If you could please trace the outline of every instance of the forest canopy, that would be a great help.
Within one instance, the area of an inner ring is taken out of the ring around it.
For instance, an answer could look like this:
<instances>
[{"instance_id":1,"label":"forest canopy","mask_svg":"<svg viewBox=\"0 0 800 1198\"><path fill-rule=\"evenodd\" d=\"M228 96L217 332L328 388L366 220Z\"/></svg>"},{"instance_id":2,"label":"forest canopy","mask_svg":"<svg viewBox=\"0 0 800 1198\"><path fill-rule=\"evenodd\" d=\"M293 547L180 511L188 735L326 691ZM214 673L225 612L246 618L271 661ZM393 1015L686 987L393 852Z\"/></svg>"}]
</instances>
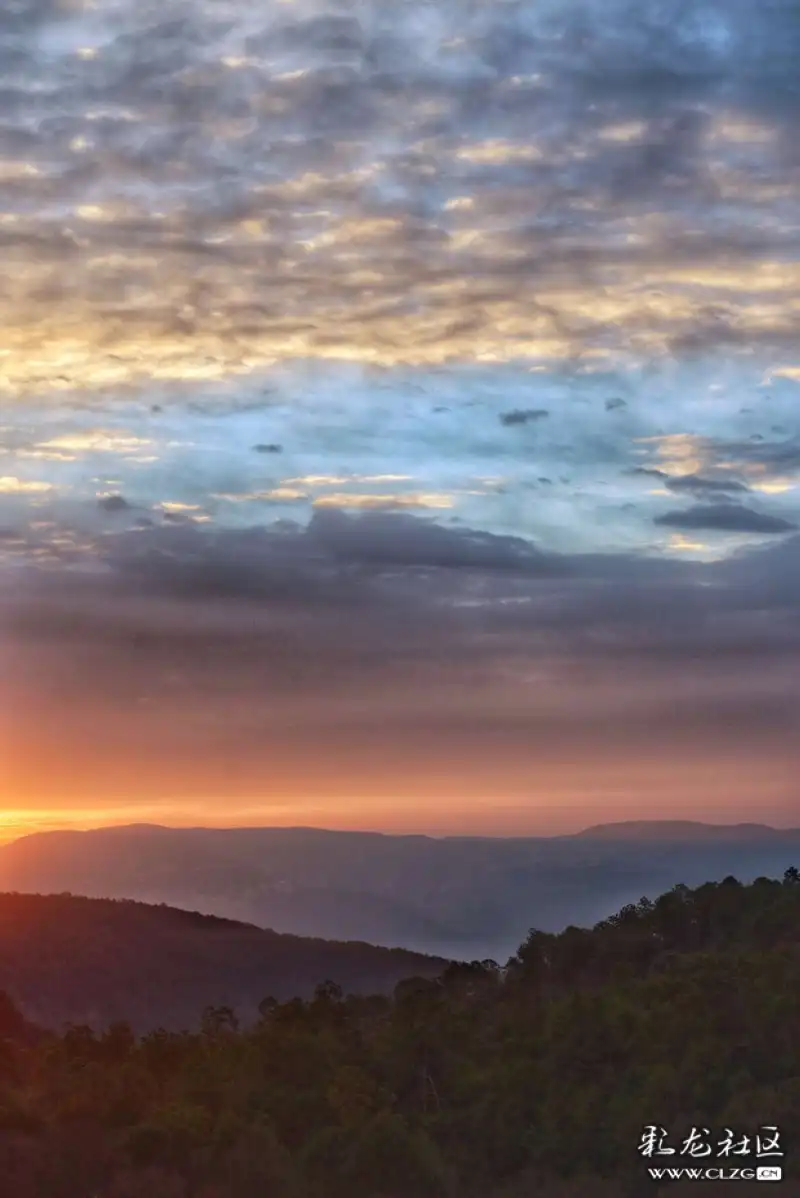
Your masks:
<instances>
[{"instance_id":1,"label":"forest canopy","mask_svg":"<svg viewBox=\"0 0 800 1198\"><path fill-rule=\"evenodd\" d=\"M75 1025L57 1033L34 1027L5 996L0 1007L0 1173L15 1198L389 1198L630 1198L661 1193L638 1149L646 1125L662 1127L676 1144L695 1130L753 1136L763 1126L777 1127L782 1138L783 1196L800 1195L800 1175L792 1154L800 1122L800 873L790 868L781 881L761 879L745 887L732 877L691 890L680 885L653 901L631 905L594 927L547 934L534 929L504 967L492 961L448 964L436 977L407 977L388 995L347 995L335 981L321 981L311 998L262 998L257 1023L241 1027L233 1008L207 1006L196 1032L152 1031L138 1037L122 1022L101 1030ZM727 1182L710 1183L705 1194L729 1193ZM681 1192L693 1183L668 1182L664 1191ZM703 1164L675 1157L666 1163Z\"/></svg>"}]
</instances>

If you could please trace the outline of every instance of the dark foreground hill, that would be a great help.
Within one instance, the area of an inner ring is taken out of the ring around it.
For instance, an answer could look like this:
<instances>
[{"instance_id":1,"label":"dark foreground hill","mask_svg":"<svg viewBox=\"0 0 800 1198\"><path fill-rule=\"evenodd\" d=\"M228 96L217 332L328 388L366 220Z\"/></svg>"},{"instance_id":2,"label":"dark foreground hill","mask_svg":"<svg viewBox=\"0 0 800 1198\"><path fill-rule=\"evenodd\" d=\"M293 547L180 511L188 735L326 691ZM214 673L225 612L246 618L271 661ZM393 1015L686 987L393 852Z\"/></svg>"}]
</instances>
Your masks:
<instances>
[{"instance_id":1,"label":"dark foreground hill","mask_svg":"<svg viewBox=\"0 0 800 1198\"><path fill-rule=\"evenodd\" d=\"M293 934L408 948L449 958L506 958L513 953L532 922L551 932L572 924L589 925L643 895L654 897L680 882L693 886L733 874L747 882L760 875L779 877L800 855L800 829L775 829L757 825L717 826L681 821L605 825L573 836L510 839L409 836L302 828L178 829L147 825L35 834L0 848L0 889L47 893L66 891L98 897L128 898L202 911Z\"/></svg>"},{"instance_id":2,"label":"dark foreground hill","mask_svg":"<svg viewBox=\"0 0 800 1198\"><path fill-rule=\"evenodd\" d=\"M69 1022L100 1027L123 1018L139 1031L161 1026L172 1030L197 1026L203 1005L230 1005L245 1022L255 1020L259 1002L269 995L279 999L310 996L318 982L331 979L352 993L389 993L399 980L415 972L432 977L444 967L445 960L353 942L331 942L279 934L232 921L166 907L62 895L0 894L0 990L5 990L32 1021L53 1027Z\"/></svg>"},{"instance_id":3,"label":"dark foreground hill","mask_svg":"<svg viewBox=\"0 0 800 1198\"><path fill-rule=\"evenodd\" d=\"M409 978L389 996L353 997L322 985L312 999L263 1004L258 1024L239 1030L224 1010L209 1011L197 1035L151 1034L137 1041L123 1025L98 1036L80 1028L32 1043L0 1009L0 1088L0 1193L16 1198L647 1198L704 1193L708 1198L759 1198L757 1181L720 1179L721 1168L747 1178L766 1165L784 1171L776 1195L799 1198L800 1179L800 873L789 871L783 882L761 880L746 888L731 878L692 891L684 887L626 908L591 930L571 928L557 936L533 930L504 970L489 962L450 964L438 978ZM715 1169L717 1180L657 1182L649 1168ZM657 1146L674 1149L674 1155L645 1157L651 1124Z\"/></svg>"}]
</instances>

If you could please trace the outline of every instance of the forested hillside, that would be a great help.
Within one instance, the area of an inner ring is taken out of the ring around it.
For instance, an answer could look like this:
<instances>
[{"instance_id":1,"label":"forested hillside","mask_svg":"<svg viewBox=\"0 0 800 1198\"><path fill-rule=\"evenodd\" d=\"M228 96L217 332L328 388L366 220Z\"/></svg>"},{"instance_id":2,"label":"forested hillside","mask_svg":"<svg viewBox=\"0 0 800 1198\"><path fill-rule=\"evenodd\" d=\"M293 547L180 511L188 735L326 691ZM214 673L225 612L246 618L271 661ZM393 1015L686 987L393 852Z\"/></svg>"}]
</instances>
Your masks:
<instances>
[{"instance_id":1,"label":"forested hillside","mask_svg":"<svg viewBox=\"0 0 800 1198\"><path fill-rule=\"evenodd\" d=\"M280 998L310 997L320 977L335 976L346 989L359 993L390 992L399 980L416 971L433 977L445 966L446 960L357 942L339 942L281 934L229 920L178 909L123 900L91 899L72 895L0 894L0 985L33 1021L60 1029L65 1022L88 1024L98 1029L123 1019L141 1033L162 1025L170 1030L197 1029L203 1004L231 1005L243 1022L253 1022L265 992Z\"/></svg>"},{"instance_id":2,"label":"forested hillside","mask_svg":"<svg viewBox=\"0 0 800 1198\"><path fill-rule=\"evenodd\" d=\"M784 1198L800 1195L800 874L790 869L781 883L764 879L745 887L732 878L692 890L679 886L656 900L627 907L594 928L549 935L534 930L504 969L491 962L449 965L438 978L406 978L390 997L351 997L323 978L312 999L280 1002L265 995L257 1026L242 1030L226 1008L207 1009L198 1034L152 1033L137 1040L124 1025L96 1034L84 1027L33 1038L11 1009L3 1011L0 1177L14 1198L566 1198L636 1198L663 1192L647 1172L648 1164L753 1166L754 1154L719 1161L678 1155L648 1162L638 1151L645 1126L657 1125L676 1146L696 1129L715 1144L729 1131L750 1150L765 1127L779 1128ZM756 1183L705 1182L704 1195L748 1194ZM689 1193L692 1182L672 1182L663 1191Z\"/></svg>"}]
</instances>

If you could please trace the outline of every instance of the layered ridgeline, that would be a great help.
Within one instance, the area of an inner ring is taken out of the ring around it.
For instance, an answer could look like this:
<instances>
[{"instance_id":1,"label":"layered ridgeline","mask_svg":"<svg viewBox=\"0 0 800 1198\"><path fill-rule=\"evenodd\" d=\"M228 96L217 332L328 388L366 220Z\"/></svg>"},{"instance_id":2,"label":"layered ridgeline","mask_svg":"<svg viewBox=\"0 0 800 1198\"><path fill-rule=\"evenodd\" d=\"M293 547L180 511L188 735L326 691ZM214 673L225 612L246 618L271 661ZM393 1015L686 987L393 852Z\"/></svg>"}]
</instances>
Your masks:
<instances>
[{"instance_id":1,"label":"layered ridgeline","mask_svg":"<svg viewBox=\"0 0 800 1198\"><path fill-rule=\"evenodd\" d=\"M515 951L531 923L549 931L593 923L644 894L654 898L678 882L694 885L733 874L745 882L762 875L780 878L787 867L800 859L800 831L753 825L717 826L681 821L603 825L572 836L511 838L401 836L307 828L174 829L147 825L36 834L0 847L0 890L126 898L196 910L297 935L352 940L458 958L506 958Z\"/></svg>"},{"instance_id":2,"label":"layered ridgeline","mask_svg":"<svg viewBox=\"0 0 800 1198\"><path fill-rule=\"evenodd\" d=\"M657 898L626 907L591 930L572 927L557 935L533 930L504 969L489 961L449 964L439 976L406 978L390 996L347 996L334 983L321 984L309 1000L263 998L258 1024L242 1029L227 1008L207 1009L197 1034L152 1033L137 1040L124 1025L97 1034L85 1027L37 1038L6 1003L0 1014L4 1038L0 1079L0 1175L15 1198L430 1198L631 1198L693 1191L691 1182L656 1183L647 1173L650 1166L747 1167L760 1163L754 1154L729 1159L677 1156L646 1160L639 1152L645 1125L661 1126L677 1150L693 1131L716 1152L729 1132L749 1149L777 1134L785 1198L800 1195L800 874L791 868L782 881L762 879L747 887L731 878L693 890L680 886ZM703 1193L717 1198L732 1193L730 1182L704 1182ZM745 1181L734 1188L744 1198L757 1187Z\"/></svg>"}]
</instances>

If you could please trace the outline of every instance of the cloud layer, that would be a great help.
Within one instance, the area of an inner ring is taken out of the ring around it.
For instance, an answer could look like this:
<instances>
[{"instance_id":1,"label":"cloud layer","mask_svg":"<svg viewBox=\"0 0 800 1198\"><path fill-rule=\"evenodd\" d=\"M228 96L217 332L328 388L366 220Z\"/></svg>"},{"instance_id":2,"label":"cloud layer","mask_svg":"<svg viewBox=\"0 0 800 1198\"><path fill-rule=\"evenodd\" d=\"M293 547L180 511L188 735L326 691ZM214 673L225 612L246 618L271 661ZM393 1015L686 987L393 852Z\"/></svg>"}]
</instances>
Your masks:
<instances>
[{"instance_id":1,"label":"cloud layer","mask_svg":"<svg viewBox=\"0 0 800 1198\"><path fill-rule=\"evenodd\" d=\"M507 825L502 799L519 803L510 831L585 822L600 807L617 815L696 811L698 782L711 767L702 802L712 815L745 809L757 785L764 811L788 822L795 800L800 666L799 539L708 564L608 555L547 555L525 542L466 529L448 530L416 515L319 511L306 528L289 525L212 532L194 527L161 527L106 535L95 572L38 571L21 575L4 600L7 659L16 690L6 760L17 790L84 804L89 783L117 806L137 801L151 814L177 803L228 800L213 818L294 802L299 822L377 821L398 828L417 817L429 829L498 830ZM51 772L67 759L68 776Z\"/></svg>"},{"instance_id":2,"label":"cloud layer","mask_svg":"<svg viewBox=\"0 0 800 1198\"><path fill-rule=\"evenodd\" d=\"M375 363L579 359L719 349L782 355L795 346L800 290L797 230L796 65L800 36L796 7L776 0L754 6L711 0L699 8L674 0L583 0L462 5L458 2L285 3L201 5L194 0L113 0L64 6L23 0L0 28L5 120L0 136L0 236L6 269L0 290L5 386L14 394L122 384L132 380L219 377L278 359L313 356Z\"/></svg>"}]
</instances>

